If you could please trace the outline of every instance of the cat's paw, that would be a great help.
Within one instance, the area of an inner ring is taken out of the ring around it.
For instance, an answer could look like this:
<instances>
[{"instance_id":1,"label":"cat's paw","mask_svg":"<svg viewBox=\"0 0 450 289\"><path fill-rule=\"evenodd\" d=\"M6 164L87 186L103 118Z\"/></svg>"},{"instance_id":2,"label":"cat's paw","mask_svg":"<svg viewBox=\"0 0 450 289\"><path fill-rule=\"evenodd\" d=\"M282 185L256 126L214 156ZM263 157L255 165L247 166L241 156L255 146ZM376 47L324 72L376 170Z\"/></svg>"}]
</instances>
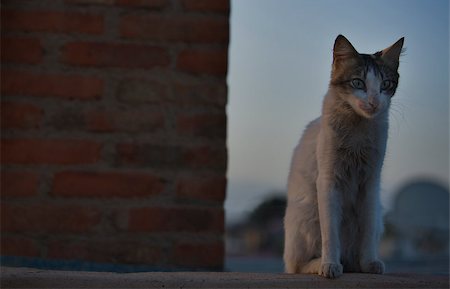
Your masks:
<instances>
[{"instance_id":1,"label":"cat's paw","mask_svg":"<svg viewBox=\"0 0 450 289\"><path fill-rule=\"evenodd\" d=\"M331 279L336 278L342 275L343 273L343 267L341 264L335 263L322 263L319 270L319 275Z\"/></svg>"},{"instance_id":2,"label":"cat's paw","mask_svg":"<svg viewBox=\"0 0 450 289\"><path fill-rule=\"evenodd\" d=\"M361 269L363 273L382 274L385 272L385 267L384 263L380 260L374 260L372 261L363 263L362 265L361 263Z\"/></svg>"}]
</instances>

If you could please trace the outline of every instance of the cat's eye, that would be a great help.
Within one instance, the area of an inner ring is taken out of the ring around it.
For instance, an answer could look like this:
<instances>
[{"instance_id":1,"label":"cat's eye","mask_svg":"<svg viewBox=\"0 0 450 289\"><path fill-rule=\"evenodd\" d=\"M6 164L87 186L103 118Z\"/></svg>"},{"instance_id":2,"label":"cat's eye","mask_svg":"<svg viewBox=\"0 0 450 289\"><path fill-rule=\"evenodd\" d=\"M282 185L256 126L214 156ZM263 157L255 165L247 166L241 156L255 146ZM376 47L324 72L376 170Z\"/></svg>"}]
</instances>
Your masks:
<instances>
[{"instance_id":1,"label":"cat's eye","mask_svg":"<svg viewBox=\"0 0 450 289\"><path fill-rule=\"evenodd\" d=\"M365 88L365 84L363 80L358 78L355 78L351 80L351 86L356 89L359 89L364 90Z\"/></svg>"},{"instance_id":2,"label":"cat's eye","mask_svg":"<svg viewBox=\"0 0 450 289\"><path fill-rule=\"evenodd\" d=\"M381 84L381 90L389 90L393 88L394 86L394 82L390 80L384 80Z\"/></svg>"}]
</instances>

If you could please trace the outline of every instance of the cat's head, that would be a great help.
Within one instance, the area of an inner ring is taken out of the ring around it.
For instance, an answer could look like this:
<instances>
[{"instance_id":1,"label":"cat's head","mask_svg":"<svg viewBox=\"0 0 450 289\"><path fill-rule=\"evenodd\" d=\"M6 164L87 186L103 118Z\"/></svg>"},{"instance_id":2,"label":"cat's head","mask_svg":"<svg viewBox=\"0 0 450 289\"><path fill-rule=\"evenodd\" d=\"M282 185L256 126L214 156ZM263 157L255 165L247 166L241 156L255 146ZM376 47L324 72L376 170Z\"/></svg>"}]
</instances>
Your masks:
<instances>
[{"instance_id":1,"label":"cat's head","mask_svg":"<svg viewBox=\"0 0 450 289\"><path fill-rule=\"evenodd\" d=\"M337 92L338 96L351 106L356 113L366 118L371 118L385 111L389 108L391 99L397 88L399 77L398 71L399 63L399 59L403 46L404 38L399 39L396 43L385 49L374 54L359 54L348 40L340 34L335 41L333 53L333 62L330 86L334 88Z\"/></svg>"}]
</instances>

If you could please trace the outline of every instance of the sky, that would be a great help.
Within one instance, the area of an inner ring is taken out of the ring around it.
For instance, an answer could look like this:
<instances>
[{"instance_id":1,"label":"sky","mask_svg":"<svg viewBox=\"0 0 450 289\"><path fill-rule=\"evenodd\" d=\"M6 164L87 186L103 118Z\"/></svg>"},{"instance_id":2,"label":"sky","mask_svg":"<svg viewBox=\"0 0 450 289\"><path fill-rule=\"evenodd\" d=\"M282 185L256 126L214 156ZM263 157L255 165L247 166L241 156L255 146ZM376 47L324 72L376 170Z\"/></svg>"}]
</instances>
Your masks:
<instances>
[{"instance_id":1,"label":"sky","mask_svg":"<svg viewBox=\"0 0 450 289\"><path fill-rule=\"evenodd\" d=\"M231 0L231 29L228 82L229 89L228 120L228 144L229 154L227 198L225 205L227 222L232 223L244 217L266 197L274 193L285 194L292 152L307 124L320 115L322 100L328 88L332 58L332 48L337 35L344 34L360 53L373 53L389 46L404 36L407 52L402 56L399 69L400 77L399 86L391 104L388 146L382 175L381 194L382 203L388 211L398 189L409 181L421 178L433 179L448 188L449 172L449 0L393 0L367 1L342 0Z\"/></svg>"}]
</instances>

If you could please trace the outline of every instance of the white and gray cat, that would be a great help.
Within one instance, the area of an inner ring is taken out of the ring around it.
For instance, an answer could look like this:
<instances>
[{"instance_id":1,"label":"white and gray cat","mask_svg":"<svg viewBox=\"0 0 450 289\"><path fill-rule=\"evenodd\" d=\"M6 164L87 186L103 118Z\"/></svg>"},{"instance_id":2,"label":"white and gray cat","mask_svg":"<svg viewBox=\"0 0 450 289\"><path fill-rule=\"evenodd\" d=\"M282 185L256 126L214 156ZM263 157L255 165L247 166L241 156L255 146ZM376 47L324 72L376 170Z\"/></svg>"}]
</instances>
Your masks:
<instances>
[{"instance_id":1,"label":"white and gray cat","mask_svg":"<svg viewBox=\"0 0 450 289\"><path fill-rule=\"evenodd\" d=\"M371 55L358 53L349 41L340 34L334 44L331 78L328 91L323 101L322 116L308 125L293 155L288 183L288 199L285 220L285 242L284 255L285 269L287 273L316 273L328 278L337 278L345 272L360 272L381 274L385 271L383 262L378 258L378 244L383 228L379 195L380 175L386 148L388 128L388 110L399 80L398 67L404 39L402 38L390 47Z\"/></svg>"}]
</instances>

